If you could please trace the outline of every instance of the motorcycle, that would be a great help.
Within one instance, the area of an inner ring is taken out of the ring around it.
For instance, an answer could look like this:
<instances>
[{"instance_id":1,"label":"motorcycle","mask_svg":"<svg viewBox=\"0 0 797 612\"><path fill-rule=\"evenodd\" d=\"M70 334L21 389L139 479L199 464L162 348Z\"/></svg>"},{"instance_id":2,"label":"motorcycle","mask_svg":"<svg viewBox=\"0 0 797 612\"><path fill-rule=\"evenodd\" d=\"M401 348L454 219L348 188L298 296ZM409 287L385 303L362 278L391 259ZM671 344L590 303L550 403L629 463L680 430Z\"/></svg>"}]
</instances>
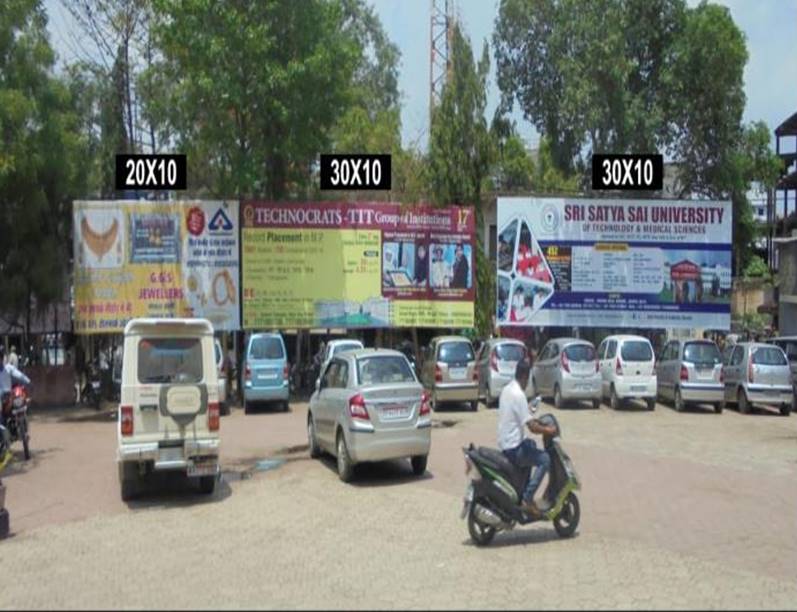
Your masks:
<instances>
[{"instance_id":1,"label":"motorcycle","mask_svg":"<svg viewBox=\"0 0 797 612\"><path fill-rule=\"evenodd\" d=\"M88 366L87 377L87 381L82 390L80 400L82 404L92 406L95 410L99 410L101 405L101 378L99 366L96 362L91 362Z\"/></svg>"},{"instance_id":2,"label":"motorcycle","mask_svg":"<svg viewBox=\"0 0 797 612\"><path fill-rule=\"evenodd\" d=\"M0 449L0 453L6 455L10 449L10 445L17 441L22 441L24 456L25 461L30 459L29 436L29 427L27 417L27 412L30 401L25 385L14 385L10 393L6 394L2 407L4 422L4 431L0 432L4 449Z\"/></svg>"},{"instance_id":3,"label":"motorcycle","mask_svg":"<svg viewBox=\"0 0 797 612\"><path fill-rule=\"evenodd\" d=\"M530 468L518 468L498 449L483 447L476 448L472 443L463 449L466 465L466 477L475 470L464 498L461 519L467 518L468 530L473 541L480 546L489 544L497 532L511 530L517 525L525 525L539 521L552 521L559 537L570 537L576 532L580 518L580 507L575 491L580 490L580 482L571 460L560 444L560 426L553 415L547 414L537 419L545 426L554 426L556 432L554 436L543 436L543 444L551 459L548 484L543 496L543 502L539 505L542 517L533 517L521 509L522 493L530 473ZM532 402L533 413L541 398L537 397Z\"/></svg>"}]
</instances>

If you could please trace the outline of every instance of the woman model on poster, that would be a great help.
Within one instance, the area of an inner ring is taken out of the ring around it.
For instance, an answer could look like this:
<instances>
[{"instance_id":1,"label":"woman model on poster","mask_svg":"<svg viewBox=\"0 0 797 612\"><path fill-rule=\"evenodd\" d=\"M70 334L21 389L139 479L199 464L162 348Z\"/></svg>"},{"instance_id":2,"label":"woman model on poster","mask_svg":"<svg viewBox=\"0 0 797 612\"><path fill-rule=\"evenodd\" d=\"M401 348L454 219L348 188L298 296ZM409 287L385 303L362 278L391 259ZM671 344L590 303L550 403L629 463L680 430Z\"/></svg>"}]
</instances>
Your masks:
<instances>
[{"instance_id":1,"label":"woman model on poster","mask_svg":"<svg viewBox=\"0 0 797 612\"><path fill-rule=\"evenodd\" d=\"M434 256L431 268L431 285L434 287L445 288L449 287L451 276L451 267L445 260L443 256L443 249L440 245L434 248Z\"/></svg>"}]
</instances>

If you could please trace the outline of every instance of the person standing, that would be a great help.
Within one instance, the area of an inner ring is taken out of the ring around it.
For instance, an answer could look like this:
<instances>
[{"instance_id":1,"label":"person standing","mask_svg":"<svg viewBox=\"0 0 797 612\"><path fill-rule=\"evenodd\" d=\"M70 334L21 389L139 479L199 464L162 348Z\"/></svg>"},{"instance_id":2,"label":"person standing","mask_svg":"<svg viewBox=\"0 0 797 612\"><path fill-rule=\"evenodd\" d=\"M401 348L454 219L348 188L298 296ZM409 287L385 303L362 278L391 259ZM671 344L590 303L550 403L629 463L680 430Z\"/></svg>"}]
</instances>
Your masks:
<instances>
[{"instance_id":1,"label":"person standing","mask_svg":"<svg viewBox=\"0 0 797 612\"><path fill-rule=\"evenodd\" d=\"M15 368L19 368L19 358L16 349L15 345L11 345L7 363Z\"/></svg>"},{"instance_id":2,"label":"person standing","mask_svg":"<svg viewBox=\"0 0 797 612\"><path fill-rule=\"evenodd\" d=\"M429 264L428 257L425 245L419 244L417 248L414 272L414 281L417 286L425 286L427 282L429 271Z\"/></svg>"},{"instance_id":3,"label":"person standing","mask_svg":"<svg viewBox=\"0 0 797 612\"><path fill-rule=\"evenodd\" d=\"M453 277L451 283L451 288L468 289L469 265L467 259L464 255L464 248L462 244L457 244L455 251L455 260L453 266Z\"/></svg>"}]
</instances>

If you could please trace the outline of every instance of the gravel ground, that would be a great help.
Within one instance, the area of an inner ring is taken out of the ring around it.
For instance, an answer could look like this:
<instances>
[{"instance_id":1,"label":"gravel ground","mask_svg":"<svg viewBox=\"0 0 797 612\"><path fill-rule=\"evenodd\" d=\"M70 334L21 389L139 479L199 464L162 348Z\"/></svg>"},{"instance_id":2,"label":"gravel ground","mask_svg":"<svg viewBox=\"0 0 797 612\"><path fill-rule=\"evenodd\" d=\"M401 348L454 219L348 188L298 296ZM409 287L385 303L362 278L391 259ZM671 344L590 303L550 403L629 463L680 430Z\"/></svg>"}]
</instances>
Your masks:
<instances>
[{"instance_id":1,"label":"gravel ground","mask_svg":"<svg viewBox=\"0 0 797 612\"><path fill-rule=\"evenodd\" d=\"M6 562L1 608L217 608L564 608L797 608L797 451L797 419L729 412L717 416L699 409L682 415L663 405L654 412L568 409L556 413L562 423L565 445L583 479L581 527L576 538L559 540L550 524L540 524L497 535L493 546L481 550L470 543L465 522L457 519L465 484L460 447L468 442L494 444L495 411L436 413L436 427L427 477L415 480L404 462L364 466L354 486L338 482L332 461L310 461L303 449L306 407L297 403L291 413L245 416L239 411L222 420L225 478L212 499L195 495L182 484L166 478L140 501L122 504L113 470L114 428L110 422L37 415L33 430L40 444L31 464L5 479L15 536L1 544ZM280 455L288 461L276 471L251 473L255 459ZM35 513L31 499L50 506Z\"/></svg>"}]
</instances>

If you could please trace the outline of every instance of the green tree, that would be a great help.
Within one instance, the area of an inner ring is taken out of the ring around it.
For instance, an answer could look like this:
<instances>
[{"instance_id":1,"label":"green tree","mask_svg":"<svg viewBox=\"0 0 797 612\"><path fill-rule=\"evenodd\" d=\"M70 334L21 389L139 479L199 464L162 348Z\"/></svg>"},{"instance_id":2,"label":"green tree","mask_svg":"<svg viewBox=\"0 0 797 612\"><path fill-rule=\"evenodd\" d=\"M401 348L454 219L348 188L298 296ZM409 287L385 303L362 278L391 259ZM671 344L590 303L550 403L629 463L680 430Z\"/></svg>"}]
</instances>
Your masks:
<instances>
[{"instance_id":1,"label":"green tree","mask_svg":"<svg viewBox=\"0 0 797 612\"><path fill-rule=\"evenodd\" d=\"M503 192L528 191L532 189L535 168L532 160L521 138L514 132L506 137L497 141L497 158L493 172L493 190Z\"/></svg>"},{"instance_id":2,"label":"green tree","mask_svg":"<svg viewBox=\"0 0 797 612\"><path fill-rule=\"evenodd\" d=\"M495 308L495 281L492 266L484 254L482 235L483 229L482 195L484 184L495 156L495 146L485 117L486 97L486 81L489 70L488 47L485 43L479 62L475 61L470 42L463 35L459 27L454 26L451 50L452 65L451 76L444 86L440 102L433 112L429 144L428 174L430 190L434 203L438 205L460 204L474 207L477 221L477 236L474 261L476 296L475 314L477 331L488 335L492 330L492 314Z\"/></svg>"},{"instance_id":3,"label":"green tree","mask_svg":"<svg viewBox=\"0 0 797 612\"><path fill-rule=\"evenodd\" d=\"M318 152L329 149L331 129L347 107L352 80L359 61L359 43L344 29L345 17L342 3L325 1L228 3L155 0L156 22L153 27L164 61L152 69L165 71L173 85L167 104L178 142L177 147L188 154L190 179L195 187L204 187L216 195L263 196L278 199L307 187Z\"/></svg>"},{"instance_id":4,"label":"green tree","mask_svg":"<svg viewBox=\"0 0 797 612\"><path fill-rule=\"evenodd\" d=\"M85 142L79 135L80 120L76 113L67 85L53 76L54 54L48 40L46 13L38 0L7 0L0 11L0 214L0 276L3 280L3 289L0 293L0 310L16 322L23 318L29 331L31 309L42 310L63 296L68 278L68 247L71 243L71 200L83 192L88 171Z\"/></svg>"}]
</instances>

